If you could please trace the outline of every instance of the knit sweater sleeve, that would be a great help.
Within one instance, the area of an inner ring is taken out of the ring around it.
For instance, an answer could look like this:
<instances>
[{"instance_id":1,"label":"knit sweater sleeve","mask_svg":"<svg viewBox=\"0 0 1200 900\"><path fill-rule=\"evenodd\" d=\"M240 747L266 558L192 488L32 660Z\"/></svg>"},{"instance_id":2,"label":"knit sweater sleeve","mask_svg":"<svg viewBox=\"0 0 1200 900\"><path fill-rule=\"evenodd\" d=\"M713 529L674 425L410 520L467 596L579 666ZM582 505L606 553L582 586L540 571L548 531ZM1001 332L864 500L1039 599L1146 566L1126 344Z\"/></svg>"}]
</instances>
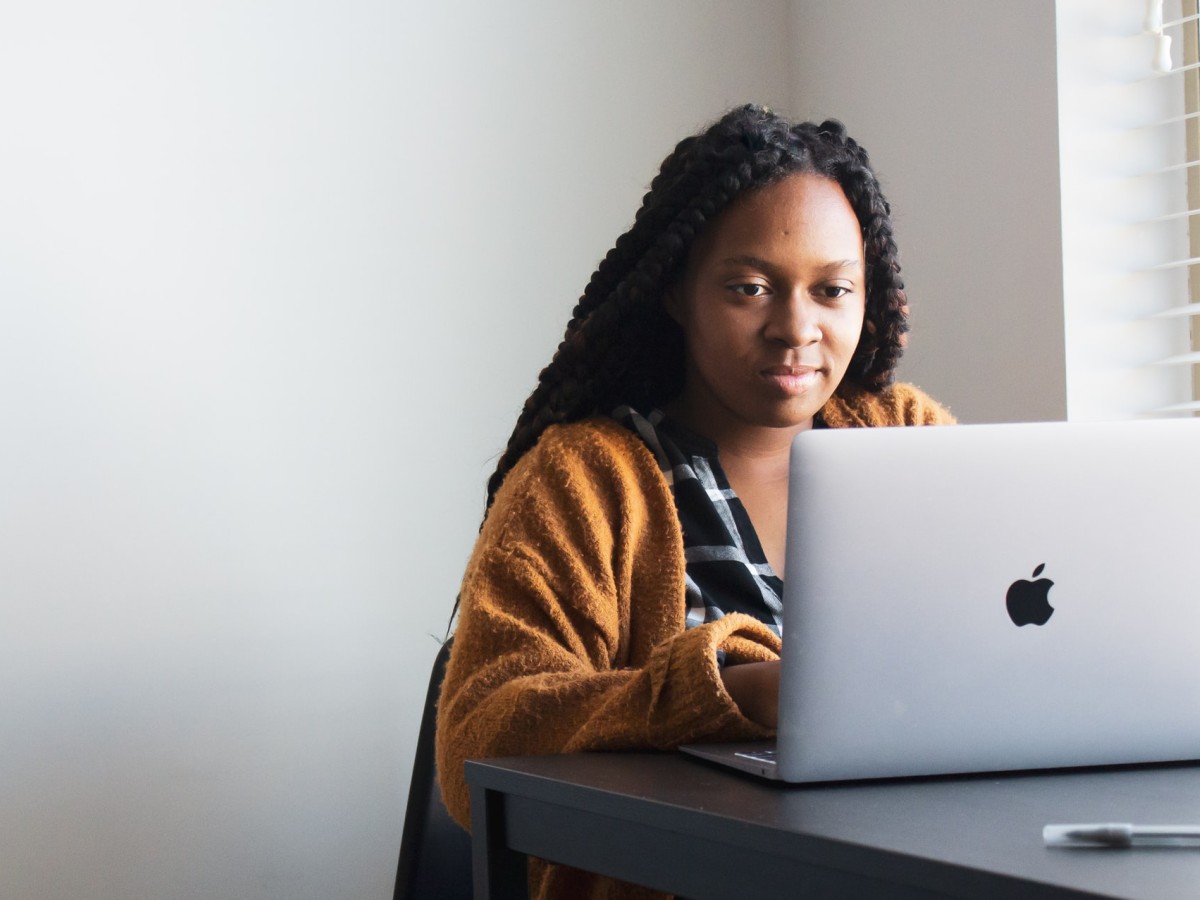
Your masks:
<instances>
[{"instance_id":1,"label":"knit sweater sleeve","mask_svg":"<svg viewBox=\"0 0 1200 900\"><path fill-rule=\"evenodd\" d=\"M774 634L753 618L737 614L688 630L684 628L684 564L681 535L668 488L648 450L622 427L607 420L551 429L509 474L486 521L463 581L459 622L438 708L437 761L443 796L452 815L465 826L469 821L468 793L463 777L463 761L471 758L608 749L664 749L698 739L733 740L768 736L770 732L744 718L723 687L715 651L723 648L730 663L778 658L779 642Z\"/></svg>"}]
</instances>

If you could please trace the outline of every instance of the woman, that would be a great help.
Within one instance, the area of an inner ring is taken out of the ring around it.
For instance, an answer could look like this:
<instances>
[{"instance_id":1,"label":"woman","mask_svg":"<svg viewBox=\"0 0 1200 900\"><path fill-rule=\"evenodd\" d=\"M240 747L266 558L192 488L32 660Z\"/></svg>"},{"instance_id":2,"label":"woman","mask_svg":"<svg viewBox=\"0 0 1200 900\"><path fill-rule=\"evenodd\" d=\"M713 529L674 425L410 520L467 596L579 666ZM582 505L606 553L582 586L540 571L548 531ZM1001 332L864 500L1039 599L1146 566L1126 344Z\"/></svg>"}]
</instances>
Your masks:
<instances>
[{"instance_id":1,"label":"woman","mask_svg":"<svg viewBox=\"0 0 1200 900\"><path fill-rule=\"evenodd\" d=\"M460 620L439 706L438 763L444 799L453 816L466 826L470 814L461 765L467 758L586 750L672 748L687 741L766 738L776 723L789 447L794 436L806 428L930 424L952 421L947 412L913 387L891 384L907 330L907 309L887 205L864 152L835 121L793 125L761 107L734 109L703 133L683 140L664 162L631 228L602 262L575 309L563 342L527 402L489 486L488 511L462 586ZM531 866L532 897L637 897L657 894L536 860Z\"/></svg>"}]
</instances>

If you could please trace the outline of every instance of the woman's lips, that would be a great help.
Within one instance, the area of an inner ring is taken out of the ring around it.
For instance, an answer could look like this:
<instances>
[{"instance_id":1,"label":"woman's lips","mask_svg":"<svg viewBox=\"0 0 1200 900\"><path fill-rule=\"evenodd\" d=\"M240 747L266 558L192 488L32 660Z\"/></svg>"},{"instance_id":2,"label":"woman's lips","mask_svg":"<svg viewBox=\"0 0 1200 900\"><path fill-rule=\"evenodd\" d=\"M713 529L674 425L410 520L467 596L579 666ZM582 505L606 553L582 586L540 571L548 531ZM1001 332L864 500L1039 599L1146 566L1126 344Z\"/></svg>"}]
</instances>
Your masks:
<instances>
[{"instance_id":1,"label":"woman's lips","mask_svg":"<svg viewBox=\"0 0 1200 900\"><path fill-rule=\"evenodd\" d=\"M765 380L776 387L782 392L789 395L801 394L808 390L815 382L819 375L819 368L804 366L791 366L783 365L770 367L761 372Z\"/></svg>"}]
</instances>

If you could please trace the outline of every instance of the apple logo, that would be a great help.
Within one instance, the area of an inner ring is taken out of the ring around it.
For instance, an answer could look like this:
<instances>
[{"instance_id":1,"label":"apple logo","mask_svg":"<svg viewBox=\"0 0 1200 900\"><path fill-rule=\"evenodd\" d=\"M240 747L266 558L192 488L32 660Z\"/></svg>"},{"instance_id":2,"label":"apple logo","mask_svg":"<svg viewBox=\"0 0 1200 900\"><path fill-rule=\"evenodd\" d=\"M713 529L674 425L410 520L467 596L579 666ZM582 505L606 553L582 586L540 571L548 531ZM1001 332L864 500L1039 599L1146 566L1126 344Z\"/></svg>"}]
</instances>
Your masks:
<instances>
[{"instance_id":1,"label":"apple logo","mask_svg":"<svg viewBox=\"0 0 1200 900\"><path fill-rule=\"evenodd\" d=\"M1018 580L1009 587L1006 597L1006 605L1009 616L1018 627L1029 624L1044 625L1055 611L1048 601L1048 592L1055 582L1045 577L1036 581ZM1031 576L1035 579L1043 571L1045 563L1037 565Z\"/></svg>"}]
</instances>

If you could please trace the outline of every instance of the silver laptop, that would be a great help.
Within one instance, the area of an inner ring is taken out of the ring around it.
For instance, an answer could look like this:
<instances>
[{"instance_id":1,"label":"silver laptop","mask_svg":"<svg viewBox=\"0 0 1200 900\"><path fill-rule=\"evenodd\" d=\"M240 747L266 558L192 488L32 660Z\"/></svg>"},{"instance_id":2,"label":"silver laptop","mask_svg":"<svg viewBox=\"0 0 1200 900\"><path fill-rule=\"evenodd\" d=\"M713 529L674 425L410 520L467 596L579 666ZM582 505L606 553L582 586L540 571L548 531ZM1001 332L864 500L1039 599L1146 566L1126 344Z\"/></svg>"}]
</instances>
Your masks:
<instances>
[{"instance_id":1,"label":"silver laptop","mask_svg":"<svg viewBox=\"0 0 1200 900\"><path fill-rule=\"evenodd\" d=\"M686 749L771 778L798 782L1200 759L1200 419L1092 424L1056 423L909 428L815 430L798 436L792 449L778 745L710 745Z\"/></svg>"}]
</instances>

